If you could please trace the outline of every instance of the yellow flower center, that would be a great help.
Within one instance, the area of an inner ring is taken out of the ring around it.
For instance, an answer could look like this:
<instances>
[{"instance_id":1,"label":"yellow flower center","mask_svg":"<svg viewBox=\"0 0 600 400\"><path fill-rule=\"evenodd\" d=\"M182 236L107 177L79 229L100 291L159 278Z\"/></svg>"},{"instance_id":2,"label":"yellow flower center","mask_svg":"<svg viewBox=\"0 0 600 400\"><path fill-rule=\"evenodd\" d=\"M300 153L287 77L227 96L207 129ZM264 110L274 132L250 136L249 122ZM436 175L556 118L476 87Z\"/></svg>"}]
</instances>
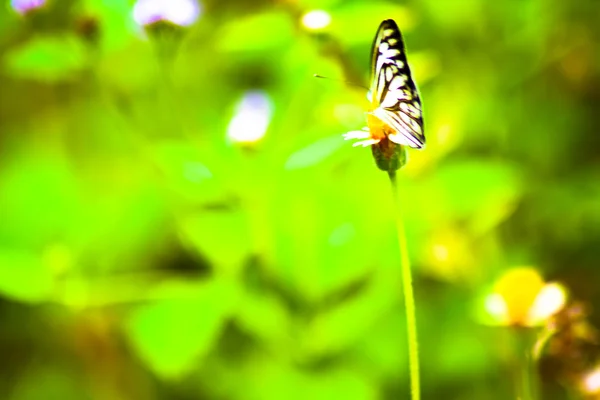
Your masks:
<instances>
[{"instance_id":1,"label":"yellow flower center","mask_svg":"<svg viewBox=\"0 0 600 400\"><path fill-rule=\"evenodd\" d=\"M387 124L377 117L370 111L367 115L367 125L372 139L383 140L389 135L394 133L394 130Z\"/></svg>"}]
</instances>

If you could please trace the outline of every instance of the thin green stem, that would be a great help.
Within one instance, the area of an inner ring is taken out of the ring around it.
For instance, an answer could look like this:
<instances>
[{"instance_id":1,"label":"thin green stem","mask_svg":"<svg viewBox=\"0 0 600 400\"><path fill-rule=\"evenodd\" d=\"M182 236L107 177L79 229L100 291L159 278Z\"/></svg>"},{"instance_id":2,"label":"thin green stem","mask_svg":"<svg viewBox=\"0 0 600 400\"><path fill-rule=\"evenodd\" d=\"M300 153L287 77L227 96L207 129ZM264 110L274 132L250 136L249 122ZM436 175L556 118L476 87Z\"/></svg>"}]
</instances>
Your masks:
<instances>
[{"instance_id":1,"label":"thin green stem","mask_svg":"<svg viewBox=\"0 0 600 400\"><path fill-rule=\"evenodd\" d=\"M397 233L401 259L402 279L407 325L407 331L411 396L412 400L420 400L420 379L418 349L418 343L415 304L412 280L412 275L403 220L402 207L398 190L398 186L395 171L388 172L390 181L394 203Z\"/></svg>"},{"instance_id":2,"label":"thin green stem","mask_svg":"<svg viewBox=\"0 0 600 400\"><path fill-rule=\"evenodd\" d=\"M525 328L520 329L516 328L516 342L517 353L516 362L518 363L517 388L517 399L522 400L538 400L537 373L537 366L532 353L533 339L532 332Z\"/></svg>"}]
</instances>

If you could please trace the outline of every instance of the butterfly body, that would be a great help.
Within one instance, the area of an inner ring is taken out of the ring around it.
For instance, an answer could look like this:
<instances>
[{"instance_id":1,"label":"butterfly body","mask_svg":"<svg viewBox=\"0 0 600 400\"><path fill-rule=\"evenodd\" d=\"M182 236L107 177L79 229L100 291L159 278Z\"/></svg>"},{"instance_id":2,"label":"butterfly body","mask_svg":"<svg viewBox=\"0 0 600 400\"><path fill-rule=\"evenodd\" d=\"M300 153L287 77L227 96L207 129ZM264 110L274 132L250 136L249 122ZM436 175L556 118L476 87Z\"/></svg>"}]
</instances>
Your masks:
<instances>
[{"instance_id":1,"label":"butterfly body","mask_svg":"<svg viewBox=\"0 0 600 400\"><path fill-rule=\"evenodd\" d=\"M373 43L371 62L371 83L369 92L367 97L371 104L371 109L367 114L367 127L360 131L349 132L345 135L346 139L364 139L354 144L365 146L378 144L382 141L387 139L393 143L419 149L423 148L425 144L421 104L419 93L413 80L406 56L404 42L399 29L394 21L390 19L383 21L380 25Z\"/></svg>"}]
</instances>

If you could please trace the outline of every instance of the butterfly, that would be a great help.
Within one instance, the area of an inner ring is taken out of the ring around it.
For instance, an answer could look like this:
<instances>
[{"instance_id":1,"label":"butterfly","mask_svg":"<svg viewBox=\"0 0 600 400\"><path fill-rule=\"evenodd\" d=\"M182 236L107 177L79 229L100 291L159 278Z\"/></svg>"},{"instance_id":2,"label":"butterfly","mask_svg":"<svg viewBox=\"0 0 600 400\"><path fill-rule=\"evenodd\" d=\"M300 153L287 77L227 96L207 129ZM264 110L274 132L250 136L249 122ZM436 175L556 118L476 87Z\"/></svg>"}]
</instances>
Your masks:
<instances>
[{"instance_id":1,"label":"butterfly","mask_svg":"<svg viewBox=\"0 0 600 400\"><path fill-rule=\"evenodd\" d=\"M425 146L425 140L421 101L407 61L404 43L401 33L396 23L392 19L382 21L379 27L372 47L371 66L371 85L367 96L372 108L367 114L367 127L360 131L352 131L344 135L344 139L364 139L354 145L370 146L388 140L396 144L408 146L412 148L420 149Z\"/></svg>"}]
</instances>

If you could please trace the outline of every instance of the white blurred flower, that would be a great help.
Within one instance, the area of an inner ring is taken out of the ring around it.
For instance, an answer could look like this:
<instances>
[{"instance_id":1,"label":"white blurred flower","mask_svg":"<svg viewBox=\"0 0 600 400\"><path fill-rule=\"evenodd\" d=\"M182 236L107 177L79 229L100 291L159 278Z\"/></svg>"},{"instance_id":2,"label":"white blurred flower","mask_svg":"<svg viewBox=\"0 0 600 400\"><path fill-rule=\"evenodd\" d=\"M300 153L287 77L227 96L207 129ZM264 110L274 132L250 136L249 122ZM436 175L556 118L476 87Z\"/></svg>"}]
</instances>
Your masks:
<instances>
[{"instance_id":1,"label":"white blurred flower","mask_svg":"<svg viewBox=\"0 0 600 400\"><path fill-rule=\"evenodd\" d=\"M24 14L34 9L41 8L46 4L46 0L11 0L11 7L20 14Z\"/></svg>"},{"instance_id":2,"label":"white blurred flower","mask_svg":"<svg viewBox=\"0 0 600 400\"><path fill-rule=\"evenodd\" d=\"M199 17L201 12L201 8L199 4L196 0L138 0L135 4L133 10L133 18L138 25L149 25L159 21L167 21L180 26L188 26L194 23Z\"/></svg>"},{"instance_id":3,"label":"white blurred flower","mask_svg":"<svg viewBox=\"0 0 600 400\"><path fill-rule=\"evenodd\" d=\"M312 30L320 30L326 28L331 22L331 17L326 11L320 10L313 10L308 12L302 16L302 23L307 29Z\"/></svg>"},{"instance_id":4,"label":"white blurred flower","mask_svg":"<svg viewBox=\"0 0 600 400\"><path fill-rule=\"evenodd\" d=\"M538 325L559 311L565 306L567 297L566 291L564 287L557 283L547 283L540 291L536 297L528 315L528 322L533 325Z\"/></svg>"},{"instance_id":5,"label":"white blurred flower","mask_svg":"<svg viewBox=\"0 0 600 400\"><path fill-rule=\"evenodd\" d=\"M271 119L273 107L270 99L267 94L261 91L250 91L245 94L237 105L235 113L228 126L227 132L227 136L232 142L243 143L252 143L258 141L264 137Z\"/></svg>"}]
</instances>

